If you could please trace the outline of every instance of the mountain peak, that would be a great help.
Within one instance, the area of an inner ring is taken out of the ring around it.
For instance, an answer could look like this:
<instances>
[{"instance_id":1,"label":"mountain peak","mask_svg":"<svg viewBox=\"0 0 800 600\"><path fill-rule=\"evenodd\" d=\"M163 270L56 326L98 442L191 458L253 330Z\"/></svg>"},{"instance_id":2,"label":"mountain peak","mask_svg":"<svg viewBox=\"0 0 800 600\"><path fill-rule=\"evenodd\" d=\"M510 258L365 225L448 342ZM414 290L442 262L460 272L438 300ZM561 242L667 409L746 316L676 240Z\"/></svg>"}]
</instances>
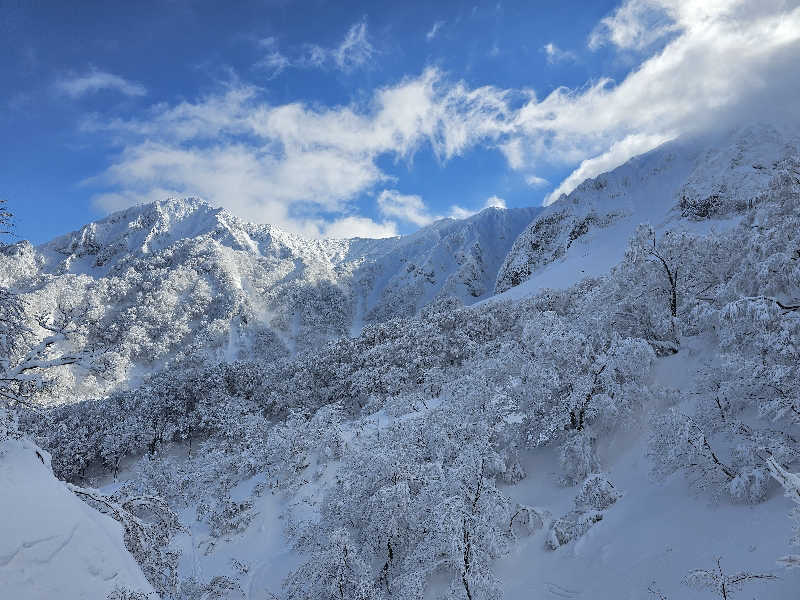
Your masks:
<instances>
[{"instance_id":1,"label":"mountain peak","mask_svg":"<svg viewBox=\"0 0 800 600\"><path fill-rule=\"evenodd\" d=\"M58 237L39 247L51 270L62 272L108 271L119 260L135 255L147 254L158 251L180 239L206 234L219 228L223 221L233 217L197 198L170 198L145 204L137 205L111 214L104 218L88 224L77 230Z\"/></svg>"}]
</instances>

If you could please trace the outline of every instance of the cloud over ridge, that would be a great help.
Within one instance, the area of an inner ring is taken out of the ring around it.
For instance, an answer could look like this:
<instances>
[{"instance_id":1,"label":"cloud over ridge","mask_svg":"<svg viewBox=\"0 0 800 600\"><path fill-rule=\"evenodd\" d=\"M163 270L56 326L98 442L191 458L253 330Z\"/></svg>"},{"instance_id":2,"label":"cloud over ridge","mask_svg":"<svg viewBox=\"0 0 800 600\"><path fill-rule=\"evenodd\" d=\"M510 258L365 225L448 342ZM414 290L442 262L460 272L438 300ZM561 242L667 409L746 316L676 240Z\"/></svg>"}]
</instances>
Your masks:
<instances>
[{"instance_id":1,"label":"cloud over ridge","mask_svg":"<svg viewBox=\"0 0 800 600\"><path fill-rule=\"evenodd\" d=\"M587 41L588 50L605 46L642 54L638 64L620 83L603 77L579 89L558 88L541 99L529 90L472 87L434 67L375 90L367 103L327 107L293 103L274 105L264 100L257 87L239 83L194 101L154 107L146 117L108 122L87 119L86 130L111 132L121 148L112 165L94 181L106 187L95 200L106 211L162 194L196 194L252 220L267 221L311 237L347 233L348 223L360 235L393 235L398 222L426 225L434 216L419 196L389 189L391 179L379 166L379 157L409 160L420 148L429 147L442 163L480 146L502 153L509 167L533 187L548 184L538 173L549 165L578 165L546 198L548 204L580 183L674 137L754 117L766 101L773 116L798 117L795 99L800 91L800 6L785 2L629 0L600 22ZM373 57L364 21L352 26L341 45L324 56L345 71ZM381 223L354 212L354 199L372 193ZM276 54L271 69L288 68Z\"/></svg>"}]
</instances>

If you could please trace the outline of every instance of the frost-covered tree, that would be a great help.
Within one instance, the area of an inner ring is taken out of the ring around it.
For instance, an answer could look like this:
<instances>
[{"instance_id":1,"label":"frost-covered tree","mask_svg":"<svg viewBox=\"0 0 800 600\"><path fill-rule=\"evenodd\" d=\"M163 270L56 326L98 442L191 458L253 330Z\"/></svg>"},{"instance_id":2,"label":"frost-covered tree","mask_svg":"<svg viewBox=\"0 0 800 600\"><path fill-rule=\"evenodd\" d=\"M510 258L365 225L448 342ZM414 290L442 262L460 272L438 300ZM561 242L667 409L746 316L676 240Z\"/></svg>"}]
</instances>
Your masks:
<instances>
[{"instance_id":1,"label":"frost-covered tree","mask_svg":"<svg viewBox=\"0 0 800 600\"><path fill-rule=\"evenodd\" d=\"M648 339L659 353L676 352L681 334L681 318L688 299L699 287L702 281L702 272L694 262L698 241L696 237L681 231L667 231L659 237L650 225L643 224L638 227L629 243L624 261L618 269L624 290L615 319L635 335Z\"/></svg>"},{"instance_id":2,"label":"frost-covered tree","mask_svg":"<svg viewBox=\"0 0 800 600\"><path fill-rule=\"evenodd\" d=\"M656 416L651 425L652 434L649 443L648 454L653 464L653 471L661 479L678 470L684 470L694 477L697 484L704 486L716 483L729 483L739 475L732 467L720 458L719 453L712 445L707 434L694 419L672 408L664 414Z\"/></svg>"},{"instance_id":3,"label":"frost-covered tree","mask_svg":"<svg viewBox=\"0 0 800 600\"><path fill-rule=\"evenodd\" d=\"M14 413L20 405L31 405L29 399L52 384L47 375L53 368L76 363L82 358L63 347L70 333L67 324L49 315L37 315L36 320L39 328L47 334L37 342L27 312L25 303L16 291L0 284L0 438L12 434L16 427L17 417ZM11 232L13 215L7 207L5 200L0 200L0 238ZM0 239L0 254L6 251L5 243Z\"/></svg>"},{"instance_id":4,"label":"frost-covered tree","mask_svg":"<svg viewBox=\"0 0 800 600\"><path fill-rule=\"evenodd\" d=\"M124 491L120 491L109 497L94 490L67 484L72 492L102 513L107 514L122 524L124 531L124 541L128 550L141 567L146 578L161 597L169 597L177 591L178 581L177 567L180 553L170 547L171 539L183 529L177 516L162 498L147 496L127 496Z\"/></svg>"},{"instance_id":5,"label":"frost-covered tree","mask_svg":"<svg viewBox=\"0 0 800 600\"><path fill-rule=\"evenodd\" d=\"M371 577L369 568L361 556L357 547L352 543L346 530L338 527L332 532L324 545L312 555L312 559L290 575L284 585L288 600L370 600L383 597L381 590L376 587Z\"/></svg>"},{"instance_id":6,"label":"frost-covered tree","mask_svg":"<svg viewBox=\"0 0 800 600\"><path fill-rule=\"evenodd\" d=\"M797 397L800 338L798 271L800 180L795 167L788 164L737 227L696 239L688 267L702 275L703 287L684 297L684 318L688 330L717 338L720 349L717 358L700 367L696 385L699 400L682 412L675 410L655 418L651 448L655 471L662 475L677 469L684 470L697 482L724 490L737 500L757 502L765 498L769 481L769 459L787 469L800 458L800 404Z\"/></svg>"},{"instance_id":7,"label":"frost-covered tree","mask_svg":"<svg viewBox=\"0 0 800 600\"><path fill-rule=\"evenodd\" d=\"M67 318L70 334L97 343L111 380L121 382L136 370L155 370L122 391L96 384L97 398L45 410L46 421L20 411L20 426L53 452L55 469L61 477L85 482L102 469L130 476L129 494L163 497L173 509L203 522L202 548L208 552L251 529L260 494L276 493L286 500L286 535L305 561L290 574L284 594L294 598L426 598L440 582L452 599L498 598L500 587L492 565L523 536L545 525L541 513L511 501L506 488L525 478L525 454L544 451L560 458L563 481L578 486L573 509L553 521L546 537L553 548L570 542L605 516L620 494L600 472L602 451L621 429L652 421L650 454L658 476L681 470L700 483L742 501L760 502L768 491L770 459L789 473L798 462L798 305L798 198L791 175L743 213L740 223L704 235L636 233L626 260L605 275L519 301L500 301L465 308L455 298L441 297L419 311L414 298L401 298L406 317L378 322L377 310L359 335L342 337L307 353L299 346L281 353L270 346L278 338L250 344L248 331L258 312L241 293L226 266L231 257L209 242L202 249L183 247L126 263L105 284L74 277L75 295L53 284L48 302L38 300L37 313L53 315L79 307L93 316L81 325ZM307 294L287 285L268 299L292 306L263 327L281 332L320 325L317 341L341 335L339 318L354 299L326 284ZM697 336L689 350L701 346L690 391L660 390L651 382L656 356L676 351L679 336ZM271 289L255 272L237 263L258 291ZM185 595L203 596L207 584L186 580ZM278 259L263 257L274 269L285 265ZM433 266L419 267L423 279ZM315 321L314 311L330 311Z\"/></svg>"},{"instance_id":8,"label":"frost-covered tree","mask_svg":"<svg viewBox=\"0 0 800 600\"><path fill-rule=\"evenodd\" d=\"M697 569L690 572L685 579L685 584L696 590L713 592L723 600L729 600L736 597L746 584L756 582L773 580L777 579L774 575L763 573L755 573L744 571L731 574L725 573L721 566L721 559L716 559L717 569Z\"/></svg>"},{"instance_id":9,"label":"frost-covered tree","mask_svg":"<svg viewBox=\"0 0 800 600\"><path fill-rule=\"evenodd\" d=\"M525 395L519 406L525 416L528 444L534 447L565 439L561 458L569 480L579 481L597 468L592 449L594 437L625 421L638 408L648 395L645 383L654 358L654 353L645 341L614 336L608 337L551 312L544 312L533 316L527 323L523 336L528 362L522 369L521 376L525 383Z\"/></svg>"}]
</instances>

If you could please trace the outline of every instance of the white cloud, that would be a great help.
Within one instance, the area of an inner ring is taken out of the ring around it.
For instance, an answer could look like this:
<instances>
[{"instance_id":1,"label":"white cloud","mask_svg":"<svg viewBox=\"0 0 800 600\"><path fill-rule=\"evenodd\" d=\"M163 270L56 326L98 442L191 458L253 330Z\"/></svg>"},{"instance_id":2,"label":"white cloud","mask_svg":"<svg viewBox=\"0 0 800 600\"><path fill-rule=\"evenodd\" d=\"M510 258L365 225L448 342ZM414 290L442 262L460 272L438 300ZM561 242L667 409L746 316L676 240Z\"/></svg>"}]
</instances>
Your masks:
<instances>
[{"instance_id":1,"label":"white cloud","mask_svg":"<svg viewBox=\"0 0 800 600\"><path fill-rule=\"evenodd\" d=\"M181 195L198 195L254 221L269 222L308 236L325 235L327 228L317 215L352 212L351 200L388 178L376 165L376 158L388 154L401 158L411 157L422 144L429 144L443 161L476 145L479 141L497 139L508 126L510 115L503 92L490 88L468 89L464 84L447 82L439 71L430 68L417 77L377 91L367 110L358 110L354 107L313 108L297 103L273 106L262 101L256 88L238 85L194 102L155 106L146 118L127 120L88 119L83 125L86 131L109 133L123 148L113 164L99 177L90 182L113 188L97 196L96 205L110 211L136 199L151 200L155 190ZM407 197L384 197L385 213L421 226L437 218L420 205L415 212Z\"/></svg>"},{"instance_id":2,"label":"white cloud","mask_svg":"<svg viewBox=\"0 0 800 600\"><path fill-rule=\"evenodd\" d=\"M470 217L487 208L493 208L506 209L506 204L505 200L495 195L489 197L481 208L477 210L472 210L466 209L457 205L450 206L449 217L457 219L462 219Z\"/></svg>"},{"instance_id":3,"label":"white cloud","mask_svg":"<svg viewBox=\"0 0 800 600\"><path fill-rule=\"evenodd\" d=\"M457 205L454 205L450 207L449 217L456 219L464 219L476 214L476 211L469 210Z\"/></svg>"},{"instance_id":4,"label":"white cloud","mask_svg":"<svg viewBox=\"0 0 800 600\"><path fill-rule=\"evenodd\" d=\"M73 98L77 98L85 95L103 90L115 91L128 96L144 96L148 92L143 85L128 80L120 76L93 68L88 73L78 76L77 75L63 78L56 82L56 88L61 92Z\"/></svg>"},{"instance_id":5,"label":"white cloud","mask_svg":"<svg viewBox=\"0 0 800 600\"><path fill-rule=\"evenodd\" d=\"M590 45L604 41L625 49L642 49L668 34L673 36L619 83L603 78L580 90L558 89L539 101L530 101L519 111L515 124L518 143L507 156L510 164L523 164L530 168L544 162L567 164L578 162L582 164L547 200L552 201L560 192L568 192L584 177L612 168L639 152L647 151L665 139L714 127L728 127L744 119L763 118L763 106L770 105L770 118L798 118L798 105L791 100L797 93L800 63L796 58L800 49L800 7L789 8L781 1L666 0L657 1L628 0L604 22L599 33L590 38ZM652 11L669 16L667 21L652 18Z\"/></svg>"},{"instance_id":6,"label":"white cloud","mask_svg":"<svg viewBox=\"0 0 800 600\"><path fill-rule=\"evenodd\" d=\"M534 174L549 165L580 165L547 197L549 202L574 188L583 178L595 176L673 137L715 126L726 127L745 119L760 118L768 105L771 116L798 119L800 88L800 7L786 8L781 1L664 0L656 5L654 0L648 6L662 7L670 19L670 38L618 83L603 78L577 90L558 88L542 99L529 90L505 90L490 86L473 88L451 80L434 67L376 91L367 102L330 108L301 104L270 105L257 88L239 84L196 101L154 106L145 116L130 120L87 120L85 129L102 132L121 145L120 154L96 182L105 186L96 203L108 209L166 192L199 195L255 221L270 222L308 236L329 235L333 222L357 230L390 233L396 219L422 226L439 217L419 197L388 190L377 197L384 223L367 223L354 213L353 201L391 179L378 165L378 158L410 159L422 146L429 146L442 162L478 146L503 152L511 169L519 172L532 187L548 183ZM653 35L664 36L662 23L619 16L636 13L642 0L629 0L604 23L605 41L621 48L644 48ZM355 25L342 56L343 64L356 64L358 39L366 39L366 29ZM449 215L469 215L472 211L454 205Z\"/></svg>"},{"instance_id":7,"label":"white cloud","mask_svg":"<svg viewBox=\"0 0 800 600\"><path fill-rule=\"evenodd\" d=\"M563 50L554 43L550 42L543 46L543 50L547 57L547 62L550 64L555 64L560 62L575 61L577 58L573 52Z\"/></svg>"},{"instance_id":8,"label":"white cloud","mask_svg":"<svg viewBox=\"0 0 800 600\"><path fill-rule=\"evenodd\" d=\"M324 68L327 62L332 55L333 51L314 44L305 44L302 52L295 60L293 66L300 68Z\"/></svg>"},{"instance_id":9,"label":"white cloud","mask_svg":"<svg viewBox=\"0 0 800 600\"><path fill-rule=\"evenodd\" d=\"M382 215L394 218L420 226L425 226L446 216L432 214L419 195L405 195L395 190L383 190L378 197L378 206ZM481 210L491 207L505 209L506 201L499 197L494 195L489 197L481 208L477 210L472 210L456 205L450 206L446 217L457 219L464 219L476 214Z\"/></svg>"},{"instance_id":10,"label":"white cloud","mask_svg":"<svg viewBox=\"0 0 800 600\"><path fill-rule=\"evenodd\" d=\"M380 238L393 237L398 235L396 223L389 221L378 223L368 218L355 216L348 216L337 220L323 227L321 237L332 238L350 238L354 237L371 238Z\"/></svg>"},{"instance_id":11,"label":"white cloud","mask_svg":"<svg viewBox=\"0 0 800 600\"><path fill-rule=\"evenodd\" d=\"M285 54L280 51L278 42L275 37L265 38L259 41L259 45L265 49L265 55L254 65L268 72L270 80L290 68L304 69L329 67L338 69L344 72L351 72L368 64L376 52L369 39L366 21L361 21L352 25L339 45L335 47L328 48L315 44L306 44L290 55Z\"/></svg>"},{"instance_id":12,"label":"white cloud","mask_svg":"<svg viewBox=\"0 0 800 600\"><path fill-rule=\"evenodd\" d=\"M439 217L431 215L420 196L416 195L404 195L396 190L383 190L379 195L377 200L379 209L384 216L395 217L407 222L420 226L424 226L431 223Z\"/></svg>"},{"instance_id":13,"label":"white cloud","mask_svg":"<svg viewBox=\"0 0 800 600\"><path fill-rule=\"evenodd\" d=\"M438 34L441 29L445 23L444 21L435 21L430 30L426 33L426 37L427 41L432 41Z\"/></svg>"},{"instance_id":14,"label":"white cloud","mask_svg":"<svg viewBox=\"0 0 800 600\"><path fill-rule=\"evenodd\" d=\"M608 171L620 165L633 156L643 153L669 140L669 136L638 134L633 134L613 144L609 150L598 156L582 161L578 168L573 171L560 185L547 196L545 203L549 204L557 200L563 194L571 191L584 180Z\"/></svg>"},{"instance_id":15,"label":"white cloud","mask_svg":"<svg viewBox=\"0 0 800 600\"><path fill-rule=\"evenodd\" d=\"M344 71L350 71L367 63L372 57L374 53L374 49L367 37L367 27L366 22L362 22L355 24L350 28L341 44L332 53L333 58L338 68Z\"/></svg>"},{"instance_id":16,"label":"white cloud","mask_svg":"<svg viewBox=\"0 0 800 600\"><path fill-rule=\"evenodd\" d=\"M276 38L271 37L260 40L260 45L264 47L267 53L256 65L270 72L269 78L271 79L279 75L288 68L292 67L292 61L286 56L280 52Z\"/></svg>"},{"instance_id":17,"label":"white cloud","mask_svg":"<svg viewBox=\"0 0 800 600\"><path fill-rule=\"evenodd\" d=\"M642 50L666 36L679 30L680 26L676 21L673 15L676 2L657 0L626 0L612 14L602 19L590 36L588 44L591 49L597 49L602 46L609 43L620 48ZM709 5L714 4L713 0L709 0Z\"/></svg>"},{"instance_id":18,"label":"white cloud","mask_svg":"<svg viewBox=\"0 0 800 600\"><path fill-rule=\"evenodd\" d=\"M486 202L484 208L494 207L495 208L506 209L506 204L505 200L495 195L494 196L489 197Z\"/></svg>"},{"instance_id":19,"label":"white cloud","mask_svg":"<svg viewBox=\"0 0 800 600\"><path fill-rule=\"evenodd\" d=\"M525 180L528 185L532 187L541 187L549 185L549 181L546 179L533 174L525 176Z\"/></svg>"}]
</instances>

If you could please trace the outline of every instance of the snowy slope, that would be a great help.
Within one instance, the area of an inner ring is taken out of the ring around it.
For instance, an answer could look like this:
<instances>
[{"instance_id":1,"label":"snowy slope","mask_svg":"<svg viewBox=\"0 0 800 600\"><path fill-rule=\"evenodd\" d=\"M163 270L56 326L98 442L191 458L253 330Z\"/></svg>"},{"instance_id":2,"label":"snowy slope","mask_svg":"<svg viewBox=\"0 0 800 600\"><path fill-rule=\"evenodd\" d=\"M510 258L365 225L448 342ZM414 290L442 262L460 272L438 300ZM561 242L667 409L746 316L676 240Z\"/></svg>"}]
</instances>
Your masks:
<instances>
[{"instance_id":1,"label":"snowy slope","mask_svg":"<svg viewBox=\"0 0 800 600\"><path fill-rule=\"evenodd\" d=\"M645 154L635 157L615 170L583 182L572 192L545 209L515 241L499 272L495 290L507 298L524 297L546 287L563 288L587 276L601 275L623 258L628 240L639 223L649 223L658 231L673 229L699 231L729 226L747 201L766 188L780 161L800 151L800 136L768 125L748 125L722 136L680 139L669 142Z\"/></svg>"},{"instance_id":2,"label":"snowy slope","mask_svg":"<svg viewBox=\"0 0 800 600\"><path fill-rule=\"evenodd\" d=\"M0 513L3 517L0 535L0 597L17 600L45 600L55 598L82 600L102 599L117 587L148 593L153 591L134 559L124 548L122 526L109 517L99 513L77 498L50 472L48 454L28 442L6 439L0 446Z\"/></svg>"},{"instance_id":3,"label":"snowy slope","mask_svg":"<svg viewBox=\"0 0 800 600\"><path fill-rule=\"evenodd\" d=\"M575 542L554 551L545 548L544 537L548 527L532 536L501 561L498 573L503 580L507 600L524 600L533 596L545 600L634 600L659 597L648 592L649 587L667 597L687 600L711 598L711 593L690 590L682 581L693 568L715 569L717 557L728 574L746 570L762 573L774 573L776 557L786 550L787 515L792 503L776 489L765 502L754 505L733 504L706 491L693 490L683 474L675 474L666 481L654 481L647 456L646 421L604 443L600 451L606 475L623 497L605 511L602 519ZM543 508L556 518L572 509L576 489L560 486L556 453L530 455L525 465L530 477L508 491L516 501ZM715 349L708 339L684 338L681 353L660 359L653 370L653 384L680 390L687 411L696 398L695 378L704 362L713 359ZM788 573L786 578L748 586L743 597L788 599L796 597L797 578Z\"/></svg>"}]
</instances>

